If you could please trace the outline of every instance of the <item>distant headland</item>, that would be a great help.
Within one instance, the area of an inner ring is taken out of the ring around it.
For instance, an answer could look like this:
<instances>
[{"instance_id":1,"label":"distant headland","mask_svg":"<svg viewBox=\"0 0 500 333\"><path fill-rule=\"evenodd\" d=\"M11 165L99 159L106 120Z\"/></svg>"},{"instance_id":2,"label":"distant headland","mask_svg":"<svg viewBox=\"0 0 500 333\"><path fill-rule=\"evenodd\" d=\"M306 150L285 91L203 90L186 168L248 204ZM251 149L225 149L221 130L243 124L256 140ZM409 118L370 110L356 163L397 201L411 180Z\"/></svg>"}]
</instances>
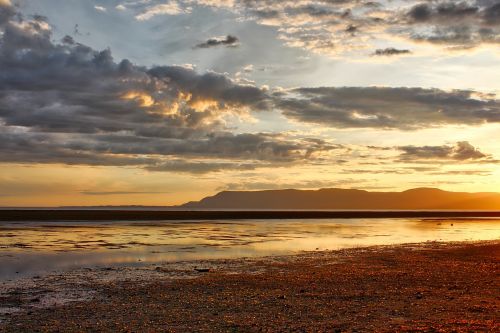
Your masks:
<instances>
[{"instance_id":1,"label":"distant headland","mask_svg":"<svg viewBox=\"0 0 500 333\"><path fill-rule=\"evenodd\" d=\"M314 190L298 190L294 189L255 191L224 191L198 201L184 204L178 207L189 209L237 209L241 210L250 209L318 210L500 210L500 193L488 192L479 193L451 192L433 188L417 188L399 192L371 192L363 190L331 188Z\"/></svg>"},{"instance_id":2,"label":"distant headland","mask_svg":"<svg viewBox=\"0 0 500 333\"><path fill-rule=\"evenodd\" d=\"M195 220L206 219L210 220L247 219L298 219L321 218L449 218L500 217L500 193L486 192L480 193L451 192L430 188L419 188L400 192L372 192L350 189L287 190L243 191L224 191L196 202L191 202L178 206L110 206L34 208L12 208L4 207L0 209L0 221L33 221L42 220L46 221L71 220Z\"/></svg>"}]
</instances>

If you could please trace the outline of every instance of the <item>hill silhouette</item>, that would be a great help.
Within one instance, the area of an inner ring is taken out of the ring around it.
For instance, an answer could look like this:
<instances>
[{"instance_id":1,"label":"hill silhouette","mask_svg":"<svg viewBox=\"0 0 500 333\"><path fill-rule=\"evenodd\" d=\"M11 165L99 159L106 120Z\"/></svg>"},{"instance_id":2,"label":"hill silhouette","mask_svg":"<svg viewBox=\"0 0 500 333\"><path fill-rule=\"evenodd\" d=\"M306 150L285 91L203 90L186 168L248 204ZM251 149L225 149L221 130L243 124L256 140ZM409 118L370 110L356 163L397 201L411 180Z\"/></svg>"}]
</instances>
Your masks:
<instances>
[{"instance_id":1,"label":"hill silhouette","mask_svg":"<svg viewBox=\"0 0 500 333\"><path fill-rule=\"evenodd\" d=\"M246 191L224 191L196 202L190 202L180 206L178 208L201 209L324 209L357 210L500 210L500 193L486 192L481 193L451 192L433 188L417 188L399 192L371 192L363 190L331 188L326 189L308 190L285 189L281 190Z\"/></svg>"}]
</instances>

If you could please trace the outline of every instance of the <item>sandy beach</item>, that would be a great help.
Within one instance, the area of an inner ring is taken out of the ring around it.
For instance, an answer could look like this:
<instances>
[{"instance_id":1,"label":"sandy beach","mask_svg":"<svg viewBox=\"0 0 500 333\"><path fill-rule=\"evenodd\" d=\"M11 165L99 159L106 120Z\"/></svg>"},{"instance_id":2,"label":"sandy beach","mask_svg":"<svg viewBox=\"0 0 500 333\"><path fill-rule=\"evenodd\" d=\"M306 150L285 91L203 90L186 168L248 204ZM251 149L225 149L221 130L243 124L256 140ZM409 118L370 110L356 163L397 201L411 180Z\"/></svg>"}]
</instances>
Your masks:
<instances>
[{"instance_id":1,"label":"sandy beach","mask_svg":"<svg viewBox=\"0 0 500 333\"><path fill-rule=\"evenodd\" d=\"M88 331L111 332L277 332L344 332L381 331L494 332L500 330L500 322L498 314L500 282L499 276L500 240L481 242L438 243L434 242L326 251L304 252L298 255L245 259L176 262L159 266L90 268L18 281L4 282L1 286L0 332L75 332Z\"/></svg>"}]
</instances>

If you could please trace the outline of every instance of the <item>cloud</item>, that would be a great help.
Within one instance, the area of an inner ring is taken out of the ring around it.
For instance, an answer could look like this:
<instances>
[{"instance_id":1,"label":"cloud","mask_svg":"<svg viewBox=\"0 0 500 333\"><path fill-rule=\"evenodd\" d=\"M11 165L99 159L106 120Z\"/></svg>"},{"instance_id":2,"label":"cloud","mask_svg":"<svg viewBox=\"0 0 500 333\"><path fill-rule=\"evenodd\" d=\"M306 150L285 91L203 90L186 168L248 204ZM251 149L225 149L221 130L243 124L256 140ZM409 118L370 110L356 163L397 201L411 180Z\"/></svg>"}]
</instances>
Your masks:
<instances>
[{"instance_id":1,"label":"cloud","mask_svg":"<svg viewBox=\"0 0 500 333\"><path fill-rule=\"evenodd\" d=\"M453 146L448 145L436 146L403 146L396 148L402 152L400 159L405 161L420 160L453 160L457 161L476 160L487 159L489 156L483 153L466 141L462 141Z\"/></svg>"},{"instance_id":2,"label":"cloud","mask_svg":"<svg viewBox=\"0 0 500 333\"><path fill-rule=\"evenodd\" d=\"M436 1L425 3L420 3L413 6L402 19L406 18L406 22L400 22L399 30L414 40L448 45L458 48L472 47L484 43L499 43L500 26L499 13L500 4L486 0L477 0L475 1Z\"/></svg>"},{"instance_id":3,"label":"cloud","mask_svg":"<svg viewBox=\"0 0 500 333\"><path fill-rule=\"evenodd\" d=\"M13 11L3 19L0 29L0 150L3 162L28 163L52 163L139 167L149 170L199 173L220 171L225 169L244 170L267 167L317 163L340 146L331 144L328 140L313 139L304 135L267 133L237 133L228 119L242 119L252 113L279 110L287 117L296 121L340 128L372 128L409 130L453 124L478 125L500 121L500 103L495 96L469 91L449 91L415 88L344 87L302 88L276 91L239 82L217 72L199 73L192 68L180 66L137 66L127 60L115 61L110 49L97 51L66 36L61 43L54 42L50 25L45 18L36 16L29 20L18 18ZM331 14L309 10L310 15L324 16ZM457 150L456 156L467 155Z\"/></svg>"},{"instance_id":4,"label":"cloud","mask_svg":"<svg viewBox=\"0 0 500 333\"><path fill-rule=\"evenodd\" d=\"M95 4L94 9L100 12L106 12L107 10L105 7L96 5Z\"/></svg>"},{"instance_id":5,"label":"cloud","mask_svg":"<svg viewBox=\"0 0 500 333\"><path fill-rule=\"evenodd\" d=\"M238 162L214 162L208 161L176 160L173 160L146 166L146 169L150 171L164 171L182 173L201 174L231 170L252 170L261 167L268 167L269 165L260 163Z\"/></svg>"},{"instance_id":6,"label":"cloud","mask_svg":"<svg viewBox=\"0 0 500 333\"><path fill-rule=\"evenodd\" d=\"M492 5L483 11L483 18L485 22L491 25L500 25L500 3L496 2L498 3L492 3Z\"/></svg>"},{"instance_id":7,"label":"cloud","mask_svg":"<svg viewBox=\"0 0 500 333\"><path fill-rule=\"evenodd\" d=\"M0 0L0 28L6 23L15 15L15 11L12 5L9 0Z\"/></svg>"},{"instance_id":8,"label":"cloud","mask_svg":"<svg viewBox=\"0 0 500 333\"><path fill-rule=\"evenodd\" d=\"M173 66L139 67L126 60L115 62L110 50L96 51L65 36L61 44L52 43L52 33L49 24L41 19L5 22L0 39L0 66L2 70L0 77L0 151L3 162L83 164L94 165L140 166L150 170L196 171L247 167L244 160L254 167L271 163L291 163L313 159L315 154L336 148L326 142L266 133L233 134L226 125L226 118L242 116L270 108L271 99L266 90L247 84L239 84L222 74L213 72L199 73L189 67ZM195 163L186 162L188 158L204 159Z\"/></svg>"},{"instance_id":9,"label":"cloud","mask_svg":"<svg viewBox=\"0 0 500 333\"><path fill-rule=\"evenodd\" d=\"M343 128L374 128L411 130L455 124L478 125L486 123L500 123L500 101L493 96L478 96L477 92L465 90L445 91L437 89L410 88L366 87L323 87L321 88L300 88L289 91L283 96L276 97L275 105L288 117L297 121L319 124L330 127Z\"/></svg>"},{"instance_id":10,"label":"cloud","mask_svg":"<svg viewBox=\"0 0 500 333\"><path fill-rule=\"evenodd\" d=\"M385 168L380 170L374 169L348 169L342 170L341 174L394 174L399 174L397 175L404 174L408 174L408 170L397 169L393 169Z\"/></svg>"},{"instance_id":11,"label":"cloud","mask_svg":"<svg viewBox=\"0 0 500 333\"><path fill-rule=\"evenodd\" d=\"M475 5L471 5L470 2L462 1L456 1L454 2L435 2L434 4L428 3L421 3L412 7L408 13L408 17L415 22L421 22L438 21L439 24L443 21L461 19L474 16L479 12L479 7Z\"/></svg>"},{"instance_id":12,"label":"cloud","mask_svg":"<svg viewBox=\"0 0 500 333\"><path fill-rule=\"evenodd\" d=\"M383 0L376 1L366 0L337 0L333 1L295 0L282 0L278 1L260 0L149 0L141 1L125 2L121 5L134 12L137 20L144 21L160 15L177 15L191 12L201 6L233 12L238 21L252 21L262 25L275 27L279 37L287 46L299 48L334 57L351 56L355 53L367 54L366 50L374 50L378 46L398 40L404 43L424 42L442 46L442 52L458 49L470 48L485 44L500 44L500 4L493 0L465 0L461 1L439 0L426 1L422 0L407 0L403 1ZM224 38L214 38L198 45L207 47L225 44L219 43Z\"/></svg>"},{"instance_id":13,"label":"cloud","mask_svg":"<svg viewBox=\"0 0 500 333\"><path fill-rule=\"evenodd\" d=\"M479 7L471 4L465 1L460 2L456 1L454 2L437 2L433 4L427 3L423 3L413 6L408 13L408 17L415 22L421 22L438 21L439 23L443 21L461 19L474 16L479 12Z\"/></svg>"},{"instance_id":14,"label":"cloud","mask_svg":"<svg viewBox=\"0 0 500 333\"><path fill-rule=\"evenodd\" d=\"M145 21L159 15L177 15L191 12L190 9L181 7L178 2L172 1L167 2L169 3L155 5L146 7L146 9L141 13L135 16L136 19L140 21Z\"/></svg>"},{"instance_id":15,"label":"cloud","mask_svg":"<svg viewBox=\"0 0 500 333\"><path fill-rule=\"evenodd\" d=\"M389 56L402 55L411 53L411 51L406 49L398 49L394 48L390 47L392 48L378 49L376 50L373 55L378 56Z\"/></svg>"},{"instance_id":16,"label":"cloud","mask_svg":"<svg viewBox=\"0 0 500 333\"><path fill-rule=\"evenodd\" d=\"M367 0L346 1L340 0L333 1L293 0L271 1L240 0L228 1L196 1L186 0L182 3L191 6L205 6L218 7L231 10L243 20L252 20L260 24L277 27L280 38L286 45L310 50L314 52L335 56L350 54L380 45L377 41L391 42L395 39L405 39L409 42L426 42L444 46L444 50L474 47L483 44L500 44L500 3L492 0L468 0L460 1L438 0L429 1L411 0L396 2L389 0L380 0L376 2Z\"/></svg>"},{"instance_id":17,"label":"cloud","mask_svg":"<svg viewBox=\"0 0 500 333\"><path fill-rule=\"evenodd\" d=\"M81 191L80 194L92 196L96 196L119 195L129 195L148 194L165 194L169 192L149 191L98 191Z\"/></svg>"},{"instance_id":18,"label":"cloud","mask_svg":"<svg viewBox=\"0 0 500 333\"><path fill-rule=\"evenodd\" d=\"M453 176L490 176L493 174L489 171L485 170L445 170L447 171L437 172L432 172L428 174L432 175L436 175Z\"/></svg>"},{"instance_id":19,"label":"cloud","mask_svg":"<svg viewBox=\"0 0 500 333\"><path fill-rule=\"evenodd\" d=\"M236 183L229 183L222 186L217 189L219 191L258 190L299 189L320 189L341 187L343 188L351 186L355 184L366 184L370 180L362 179L349 179L335 180L311 180L289 181L266 181L256 180L244 181ZM369 188L366 186L362 186L362 188Z\"/></svg>"},{"instance_id":20,"label":"cloud","mask_svg":"<svg viewBox=\"0 0 500 333\"><path fill-rule=\"evenodd\" d=\"M22 132L7 128L0 128L0 150L5 157L2 162L55 163L99 165L142 166L150 170L161 171L180 171L184 169L198 173L202 171L218 171L224 168L231 169L253 168L275 164L288 164L300 161L313 160L315 154L340 148L320 140L291 140L268 134L222 134L208 138L165 139L158 137L148 137L125 134L104 134L96 135L69 133L44 133Z\"/></svg>"},{"instance_id":21,"label":"cloud","mask_svg":"<svg viewBox=\"0 0 500 333\"><path fill-rule=\"evenodd\" d=\"M197 45L195 46L198 48L209 48L223 45L221 46L235 47L239 45L239 41L237 37L230 35L228 35L224 37L213 37L204 42Z\"/></svg>"}]
</instances>

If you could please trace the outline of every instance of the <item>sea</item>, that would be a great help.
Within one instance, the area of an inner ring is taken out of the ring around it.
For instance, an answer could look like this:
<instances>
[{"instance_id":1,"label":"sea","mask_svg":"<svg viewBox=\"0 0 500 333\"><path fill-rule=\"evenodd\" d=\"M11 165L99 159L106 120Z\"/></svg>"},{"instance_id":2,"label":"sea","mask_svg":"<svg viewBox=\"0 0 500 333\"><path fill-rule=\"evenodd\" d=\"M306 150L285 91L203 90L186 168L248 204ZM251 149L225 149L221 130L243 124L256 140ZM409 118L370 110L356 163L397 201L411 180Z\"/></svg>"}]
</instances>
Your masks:
<instances>
[{"instance_id":1,"label":"sea","mask_svg":"<svg viewBox=\"0 0 500 333\"><path fill-rule=\"evenodd\" d=\"M391 245L407 243L493 240L500 239L500 219L496 218L379 218L375 219L294 219L272 220L204 220L182 221L52 221L0 222L0 281L10 281L23 277L31 277L77 269L116 266L136 266L194 260L244 258L294 254L306 251L320 251L379 245Z\"/></svg>"}]
</instances>

